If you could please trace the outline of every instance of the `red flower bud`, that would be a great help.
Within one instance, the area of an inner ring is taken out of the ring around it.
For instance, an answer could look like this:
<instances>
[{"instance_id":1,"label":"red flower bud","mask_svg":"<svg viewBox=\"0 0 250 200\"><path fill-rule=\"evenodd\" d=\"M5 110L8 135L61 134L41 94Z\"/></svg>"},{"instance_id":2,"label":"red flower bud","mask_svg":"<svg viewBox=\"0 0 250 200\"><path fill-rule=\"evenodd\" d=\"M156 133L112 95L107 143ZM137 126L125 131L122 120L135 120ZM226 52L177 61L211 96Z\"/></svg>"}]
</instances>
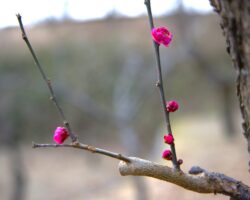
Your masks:
<instances>
[{"instance_id":1,"label":"red flower bud","mask_svg":"<svg viewBox=\"0 0 250 200\"><path fill-rule=\"evenodd\" d=\"M183 160L181 159L180 159L176 162L178 162L178 166L179 165L183 164Z\"/></svg>"},{"instance_id":2,"label":"red flower bud","mask_svg":"<svg viewBox=\"0 0 250 200\"><path fill-rule=\"evenodd\" d=\"M162 44L167 47L168 47L168 46L172 40L173 35L171 33L167 28L163 27L159 27L157 28L153 28L151 32L153 40L159 45Z\"/></svg>"},{"instance_id":3,"label":"red flower bud","mask_svg":"<svg viewBox=\"0 0 250 200\"><path fill-rule=\"evenodd\" d=\"M168 112L175 112L179 107L179 105L177 101L168 101L166 104L166 108Z\"/></svg>"},{"instance_id":4,"label":"red flower bud","mask_svg":"<svg viewBox=\"0 0 250 200\"><path fill-rule=\"evenodd\" d=\"M67 138L69 135L67 129L63 127L57 127L54 133L54 138L53 136L54 141L58 144L62 144Z\"/></svg>"},{"instance_id":5,"label":"red flower bud","mask_svg":"<svg viewBox=\"0 0 250 200\"><path fill-rule=\"evenodd\" d=\"M172 154L171 150L165 150L162 155L162 159L163 158L167 160L172 160Z\"/></svg>"},{"instance_id":6,"label":"red flower bud","mask_svg":"<svg viewBox=\"0 0 250 200\"><path fill-rule=\"evenodd\" d=\"M174 138L172 134L170 132L168 135L164 135L164 142L171 145L172 143L173 145L174 139Z\"/></svg>"}]
</instances>

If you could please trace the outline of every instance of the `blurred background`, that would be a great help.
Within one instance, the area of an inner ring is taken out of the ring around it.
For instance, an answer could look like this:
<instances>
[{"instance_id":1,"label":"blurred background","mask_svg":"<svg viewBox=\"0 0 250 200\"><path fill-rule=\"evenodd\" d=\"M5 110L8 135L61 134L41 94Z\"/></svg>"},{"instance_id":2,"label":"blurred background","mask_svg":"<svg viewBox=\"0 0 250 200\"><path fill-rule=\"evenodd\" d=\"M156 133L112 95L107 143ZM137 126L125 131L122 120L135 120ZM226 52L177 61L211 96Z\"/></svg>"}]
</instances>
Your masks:
<instances>
[{"instance_id":1,"label":"blurred background","mask_svg":"<svg viewBox=\"0 0 250 200\"><path fill-rule=\"evenodd\" d=\"M142 1L123 0L97 1L60 0L54 1L0 1L3 9L0 14L0 92L0 193L3 200L36 200L125 199L139 200L158 199L180 199L184 200L207 199L228 199L224 196L197 194L183 189L171 184L149 178L139 177L121 177L117 169L118 161L105 157L74 149L31 149L32 140L39 143L52 143L53 132L57 126L63 126L56 109L49 99L49 92L39 73L27 48L20 35L15 14L20 12L29 38L45 71L52 81L58 99L74 131L84 143L127 155L140 157L171 166L171 163L162 160L161 153L168 147L163 142L163 135L167 133L161 108L159 93L155 85L157 78L154 54L145 7ZM177 113L171 114L172 129L175 136L177 156L184 160L182 167L186 172L192 165L198 165L208 170L221 172L250 184L247 166L248 158L246 145L241 132L241 120L234 82L236 76L226 49L225 39L219 25L219 18L213 13L208 1L176 0L167 1L159 0L152 0L152 10L155 16L155 26L168 26L175 38L169 48L160 47L166 96L168 100L177 100L181 106Z\"/></svg>"}]
</instances>

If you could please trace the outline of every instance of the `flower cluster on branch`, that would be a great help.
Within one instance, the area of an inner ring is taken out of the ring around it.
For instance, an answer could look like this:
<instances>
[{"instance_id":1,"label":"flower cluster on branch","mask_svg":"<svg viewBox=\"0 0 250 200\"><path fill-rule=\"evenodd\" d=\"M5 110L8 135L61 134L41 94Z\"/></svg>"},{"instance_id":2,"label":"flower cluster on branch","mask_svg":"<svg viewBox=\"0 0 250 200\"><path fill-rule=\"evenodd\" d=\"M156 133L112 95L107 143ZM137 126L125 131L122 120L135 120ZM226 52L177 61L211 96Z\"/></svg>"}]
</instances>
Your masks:
<instances>
[{"instance_id":1,"label":"flower cluster on branch","mask_svg":"<svg viewBox=\"0 0 250 200\"><path fill-rule=\"evenodd\" d=\"M201 193L220 193L231 197L236 200L250 200L250 187L238 181L219 173L208 172L198 167L192 168L187 174L180 169L180 165L183 163L183 159L177 159L175 147L175 141L170 122L169 114L178 110L179 106L177 101L166 101L165 96L162 77L160 55L159 49L160 45L169 46L172 40L173 36L171 32L167 28L162 26L155 29L151 9L150 0L145 0L145 3L148 13L151 34L155 50L156 60L156 64L158 72L158 78L156 86L159 88L161 100L165 116L167 133L163 138L165 143L171 147L167 149L161 154L164 159L172 161L173 169L164 165L160 165L150 161L134 157L128 157L124 155L89 145L80 143L77 137L72 131L70 126L56 98L50 81L47 77L28 39L23 26L20 13L17 16L22 34L22 37L26 43L39 70L43 78L47 85L51 95L51 99L54 103L63 121L64 127L61 126L56 128L53 138L56 144L39 144L33 143L33 148L44 147L68 147L80 149L114 158L120 160L119 169L121 175L146 176L155 178L176 184L186 189ZM63 144L69 136L72 142L69 144Z\"/></svg>"}]
</instances>

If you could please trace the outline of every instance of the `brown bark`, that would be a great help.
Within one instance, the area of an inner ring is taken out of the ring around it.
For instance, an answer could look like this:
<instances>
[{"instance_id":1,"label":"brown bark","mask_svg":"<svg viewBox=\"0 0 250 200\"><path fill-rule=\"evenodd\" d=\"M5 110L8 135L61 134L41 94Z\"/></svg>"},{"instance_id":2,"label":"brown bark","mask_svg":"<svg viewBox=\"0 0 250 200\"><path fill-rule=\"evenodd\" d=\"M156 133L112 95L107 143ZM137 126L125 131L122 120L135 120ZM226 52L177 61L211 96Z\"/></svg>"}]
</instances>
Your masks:
<instances>
[{"instance_id":1,"label":"brown bark","mask_svg":"<svg viewBox=\"0 0 250 200\"><path fill-rule=\"evenodd\" d=\"M119 164L119 170L121 175L125 176L129 175L138 176L146 176L158 179L175 184L188 190L194 191L200 193L218 193L226 195L231 197L236 200L250 200L250 187L239 181L220 173L209 172L199 167L192 167L188 174L178 170L146 160L134 157L129 157L130 162L126 162L122 161Z\"/></svg>"},{"instance_id":2,"label":"brown bark","mask_svg":"<svg viewBox=\"0 0 250 200\"><path fill-rule=\"evenodd\" d=\"M231 57L235 68L237 73L237 82L236 80L237 88L237 93L239 100L240 107L243 119L243 124L244 135L247 140L248 144L248 151L250 154L250 0L210 0L211 4L219 15L221 19L221 26L225 35L227 43L227 50ZM250 161L249 164L250 167Z\"/></svg>"}]
</instances>

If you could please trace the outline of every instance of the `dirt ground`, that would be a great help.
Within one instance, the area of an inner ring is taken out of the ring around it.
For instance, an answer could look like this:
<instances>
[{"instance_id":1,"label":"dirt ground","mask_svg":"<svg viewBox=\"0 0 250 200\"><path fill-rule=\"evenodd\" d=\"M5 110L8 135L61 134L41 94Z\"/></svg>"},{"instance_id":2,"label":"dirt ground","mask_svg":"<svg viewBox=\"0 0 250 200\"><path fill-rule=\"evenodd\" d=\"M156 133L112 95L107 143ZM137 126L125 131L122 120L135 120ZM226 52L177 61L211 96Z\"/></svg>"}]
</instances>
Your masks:
<instances>
[{"instance_id":1,"label":"dirt ground","mask_svg":"<svg viewBox=\"0 0 250 200\"><path fill-rule=\"evenodd\" d=\"M135 193L131 177L121 177L117 169L118 161L108 158L78 150L70 149L32 149L30 145L26 145L21 148L22 159L24 164L27 186L26 184L25 197L26 200L42 200L46 199L53 200L81 200L85 199L92 200L119 199L135 199ZM191 166L197 165L211 171L220 172L242 181L247 184L250 184L248 169L248 156L246 148L246 143L239 130L236 137L232 140L226 139L222 132L221 127L216 118L205 118L197 117L197 118L181 120L176 122L174 129L176 133L176 144L178 156L184 160L182 168L185 171L189 170ZM151 178L146 178L138 177L138 179L143 179L148 187L147 191L150 199L156 200L160 199L203 200L227 200L229 198L221 195L205 194L200 194L185 190L175 185ZM1 149L0 154L1 177L0 182L0 191L2 200L8 200L12 191L11 163L9 158L10 152L5 149ZM165 146L159 143L158 156L153 160L160 163L170 165L160 157L162 151ZM115 146L110 149L115 151Z\"/></svg>"}]
</instances>

